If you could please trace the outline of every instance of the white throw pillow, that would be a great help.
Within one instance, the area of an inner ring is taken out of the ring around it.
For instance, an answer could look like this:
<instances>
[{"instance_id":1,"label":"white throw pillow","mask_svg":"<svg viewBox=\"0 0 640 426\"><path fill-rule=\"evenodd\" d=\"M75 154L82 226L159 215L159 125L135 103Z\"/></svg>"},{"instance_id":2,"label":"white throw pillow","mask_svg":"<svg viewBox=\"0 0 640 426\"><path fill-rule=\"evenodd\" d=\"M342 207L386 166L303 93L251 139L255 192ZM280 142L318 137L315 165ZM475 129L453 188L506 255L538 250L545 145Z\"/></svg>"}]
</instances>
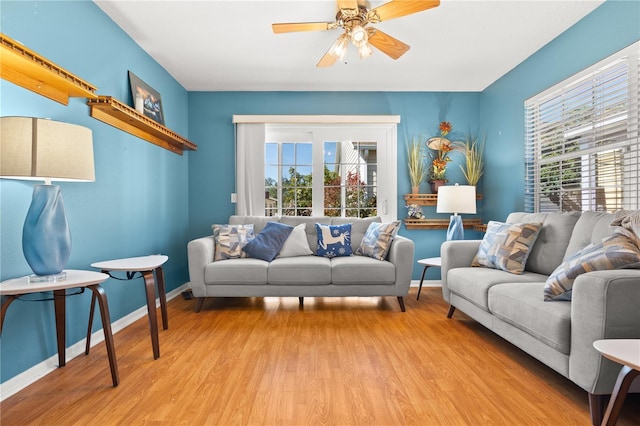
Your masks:
<instances>
[{"instance_id":1,"label":"white throw pillow","mask_svg":"<svg viewBox=\"0 0 640 426\"><path fill-rule=\"evenodd\" d=\"M313 253L309 246L306 234L306 224L302 223L294 227L293 231L289 235L278 255L278 257L291 257L312 255Z\"/></svg>"}]
</instances>

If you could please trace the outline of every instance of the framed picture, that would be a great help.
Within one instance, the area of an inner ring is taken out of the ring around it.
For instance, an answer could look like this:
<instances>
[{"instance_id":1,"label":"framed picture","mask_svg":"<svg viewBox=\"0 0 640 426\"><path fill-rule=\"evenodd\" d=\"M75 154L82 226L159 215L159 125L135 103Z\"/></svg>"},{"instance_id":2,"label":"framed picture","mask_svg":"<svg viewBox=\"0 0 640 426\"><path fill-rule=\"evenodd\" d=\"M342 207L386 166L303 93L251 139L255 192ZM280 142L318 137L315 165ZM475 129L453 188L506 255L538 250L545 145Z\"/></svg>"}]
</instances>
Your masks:
<instances>
[{"instance_id":1,"label":"framed picture","mask_svg":"<svg viewBox=\"0 0 640 426\"><path fill-rule=\"evenodd\" d=\"M160 94L139 78L132 71L128 72L134 106L137 111L152 119L162 125L164 125L164 116Z\"/></svg>"}]
</instances>

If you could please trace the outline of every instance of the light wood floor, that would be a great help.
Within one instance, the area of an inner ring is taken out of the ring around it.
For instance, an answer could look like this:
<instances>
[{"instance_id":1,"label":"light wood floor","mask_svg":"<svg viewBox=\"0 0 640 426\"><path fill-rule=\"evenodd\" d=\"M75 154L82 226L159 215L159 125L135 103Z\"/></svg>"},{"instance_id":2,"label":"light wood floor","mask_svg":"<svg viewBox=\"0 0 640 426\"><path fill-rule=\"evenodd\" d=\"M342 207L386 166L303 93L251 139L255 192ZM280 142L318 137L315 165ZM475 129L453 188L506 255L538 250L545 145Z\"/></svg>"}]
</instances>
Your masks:
<instances>
[{"instance_id":1,"label":"light wood floor","mask_svg":"<svg viewBox=\"0 0 640 426\"><path fill-rule=\"evenodd\" d=\"M175 299L169 302L170 330L160 331L161 359L153 360L146 317L114 336L121 382L117 388L112 388L104 342L95 347L88 356L81 356L0 404L2 426L31 424L52 425L164 424L171 425L377 425L589 425L587 394L567 380L457 311L453 319L446 319L447 305L443 302L438 288L423 289L420 302L415 300L416 288L405 298L407 313L401 313L395 298L306 298L304 309L299 311L297 298L250 298L206 300L202 313L194 313L195 300ZM626 399L619 425L640 425L640 398L634 394Z\"/></svg>"}]
</instances>

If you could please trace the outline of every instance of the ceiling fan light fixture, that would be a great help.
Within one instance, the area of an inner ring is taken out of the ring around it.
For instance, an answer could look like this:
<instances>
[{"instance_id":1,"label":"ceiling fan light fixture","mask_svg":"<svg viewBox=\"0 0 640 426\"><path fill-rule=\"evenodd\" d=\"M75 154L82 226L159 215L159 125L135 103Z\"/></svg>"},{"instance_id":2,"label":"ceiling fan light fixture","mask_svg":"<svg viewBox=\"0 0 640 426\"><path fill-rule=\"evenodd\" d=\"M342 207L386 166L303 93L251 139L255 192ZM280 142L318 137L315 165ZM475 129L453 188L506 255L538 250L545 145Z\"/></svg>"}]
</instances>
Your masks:
<instances>
[{"instance_id":1,"label":"ceiling fan light fixture","mask_svg":"<svg viewBox=\"0 0 640 426\"><path fill-rule=\"evenodd\" d=\"M355 46L359 48L364 45L368 44L368 35L366 30L360 25L354 25L351 31L351 38L352 42Z\"/></svg>"},{"instance_id":2,"label":"ceiling fan light fixture","mask_svg":"<svg viewBox=\"0 0 640 426\"><path fill-rule=\"evenodd\" d=\"M358 51L360 59L363 60L367 58L372 55L373 51L371 47L368 43L367 43L358 47Z\"/></svg>"},{"instance_id":3,"label":"ceiling fan light fixture","mask_svg":"<svg viewBox=\"0 0 640 426\"><path fill-rule=\"evenodd\" d=\"M339 60L342 60L345 56L348 45L348 37L346 33L338 38L331 47L329 51L330 55Z\"/></svg>"}]
</instances>

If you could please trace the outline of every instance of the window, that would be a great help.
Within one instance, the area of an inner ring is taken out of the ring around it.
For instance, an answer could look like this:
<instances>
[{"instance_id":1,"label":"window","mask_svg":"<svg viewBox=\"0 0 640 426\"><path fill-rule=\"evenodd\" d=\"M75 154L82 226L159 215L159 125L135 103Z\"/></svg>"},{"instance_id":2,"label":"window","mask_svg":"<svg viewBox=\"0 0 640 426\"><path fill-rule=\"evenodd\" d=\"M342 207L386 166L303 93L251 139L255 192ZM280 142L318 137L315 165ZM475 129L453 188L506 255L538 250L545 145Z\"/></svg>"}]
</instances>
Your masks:
<instances>
[{"instance_id":1,"label":"window","mask_svg":"<svg viewBox=\"0 0 640 426\"><path fill-rule=\"evenodd\" d=\"M557 211L583 211L587 210L610 211L639 208L638 190L640 177L639 132L639 80L640 41L525 102L525 210L538 212Z\"/></svg>"},{"instance_id":2,"label":"window","mask_svg":"<svg viewBox=\"0 0 640 426\"><path fill-rule=\"evenodd\" d=\"M238 125L238 174L237 179L238 203L237 214L357 217L381 216L384 220L395 220L397 215L396 138L396 116L388 117L383 122L377 115L372 122L343 122L282 123L282 116L277 119L278 124L264 124L263 130L256 132L251 143L252 148L245 150L240 148L248 141L243 142L244 126ZM241 164L250 151L251 156L263 155L263 164L247 164L243 173ZM344 117L344 121L355 118ZM246 204L240 201L246 197Z\"/></svg>"}]
</instances>

